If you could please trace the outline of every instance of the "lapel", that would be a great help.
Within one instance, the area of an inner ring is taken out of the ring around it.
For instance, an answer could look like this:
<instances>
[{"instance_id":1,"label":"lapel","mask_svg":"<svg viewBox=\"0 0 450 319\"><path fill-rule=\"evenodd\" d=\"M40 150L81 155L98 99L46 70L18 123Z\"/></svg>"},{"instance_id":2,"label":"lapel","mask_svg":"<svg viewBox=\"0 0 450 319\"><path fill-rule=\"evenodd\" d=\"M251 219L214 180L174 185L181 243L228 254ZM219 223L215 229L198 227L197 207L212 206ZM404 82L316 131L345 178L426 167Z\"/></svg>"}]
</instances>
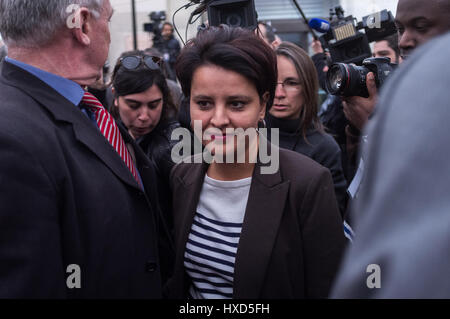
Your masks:
<instances>
[{"instance_id":1,"label":"lapel","mask_svg":"<svg viewBox=\"0 0 450 319\"><path fill-rule=\"evenodd\" d=\"M278 232L279 225L285 208L290 182L282 179L280 168L275 174L261 174L261 164L258 160L253 174L248 201L237 254L235 262L234 283L234 298L239 299L259 299L260 293L273 248ZM274 151L279 150L269 144L269 150Z\"/></svg>"},{"instance_id":2,"label":"lapel","mask_svg":"<svg viewBox=\"0 0 450 319\"><path fill-rule=\"evenodd\" d=\"M192 164L186 175L182 177L177 176L178 182L182 188L180 194L183 194L183 204L177 212L182 218L182 230L178 239L177 246L183 255L196 211L199 199L205 176L209 166L206 162L202 162L202 164ZM202 154L197 155L201 156Z\"/></svg>"},{"instance_id":3,"label":"lapel","mask_svg":"<svg viewBox=\"0 0 450 319\"><path fill-rule=\"evenodd\" d=\"M201 191L206 173L209 165L203 162L200 164L191 164L188 171L185 176L181 177L175 175L176 181L173 183L180 185L180 189L178 193L184 196L178 200L183 203L173 210L177 215L181 216L181 224L176 223L175 226L180 230L180 234L176 239L175 248L176 246L176 258L174 274L175 280L179 285L175 294L180 297L185 295L185 293L188 289L188 281L186 280L184 266L184 255L186 245L195 215Z\"/></svg>"},{"instance_id":4,"label":"lapel","mask_svg":"<svg viewBox=\"0 0 450 319\"><path fill-rule=\"evenodd\" d=\"M45 83L30 73L10 63L4 62L2 70L2 76L6 83L17 88L30 96L50 113L56 121L69 123L72 125L75 138L93 153L119 178L127 184L139 190L140 188L127 167L115 150L109 143L95 125L82 113L80 109L65 98Z\"/></svg>"},{"instance_id":5,"label":"lapel","mask_svg":"<svg viewBox=\"0 0 450 319\"><path fill-rule=\"evenodd\" d=\"M235 263L234 288L234 299L258 299L263 283L286 203L290 182L282 179L280 168L275 174L261 174L262 164L258 161L255 166L241 235ZM186 175L182 178L177 176L177 182L183 187L180 191L183 196L183 204L178 212L182 217L182 230L177 242L177 267L174 273L184 274L183 265L183 258L186 245L191 228L208 165L203 162L203 164L192 164ZM269 152L279 150L269 143L268 148ZM188 289L184 286L183 290Z\"/></svg>"}]
</instances>

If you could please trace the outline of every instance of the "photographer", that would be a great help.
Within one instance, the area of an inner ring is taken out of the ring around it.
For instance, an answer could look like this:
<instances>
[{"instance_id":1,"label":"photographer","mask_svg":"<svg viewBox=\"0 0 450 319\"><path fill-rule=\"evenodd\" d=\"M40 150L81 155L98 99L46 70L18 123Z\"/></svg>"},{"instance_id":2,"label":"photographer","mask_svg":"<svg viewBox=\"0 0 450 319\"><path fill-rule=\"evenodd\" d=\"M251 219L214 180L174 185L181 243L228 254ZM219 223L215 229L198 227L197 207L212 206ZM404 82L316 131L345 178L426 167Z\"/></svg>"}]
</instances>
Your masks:
<instances>
[{"instance_id":1,"label":"photographer","mask_svg":"<svg viewBox=\"0 0 450 319\"><path fill-rule=\"evenodd\" d=\"M344 98L342 103L345 116L348 121L348 125L345 127L346 143L347 167L348 174L353 177L358 166L360 149L361 132L374 111L377 97L377 90L373 73L368 73L366 84L370 95L369 98L358 97L356 96ZM382 40L375 42L373 52L373 57L387 57L391 59L391 62L397 64L401 61L400 52L398 45L398 35L394 34Z\"/></svg>"},{"instance_id":2,"label":"photographer","mask_svg":"<svg viewBox=\"0 0 450 319\"><path fill-rule=\"evenodd\" d=\"M335 287L333 296L339 298L449 298L449 281L445 276L448 271L448 197L445 192L448 187L447 139L448 135L448 76L446 60L448 55L449 41L448 35L427 49L419 50L411 60L401 66L398 72L383 91L377 114L369 128L370 140L362 155L367 159L364 185L355 204L355 241L348 253ZM450 30L450 5L449 1L431 0L426 2L415 0L399 0L396 21L400 36L399 45L402 57L406 58L417 48L433 38ZM383 282L380 289L368 289L366 267L371 264L379 265Z\"/></svg>"},{"instance_id":3,"label":"photographer","mask_svg":"<svg viewBox=\"0 0 450 319\"><path fill-rule=\"evenodd\" d=\"M351 125L347 129L347 135L351 137L359 137L361 131L367 122L374 109L377 97L377 90L373 73L372 72L367 75L367 80L366 84L369 92L369 98L365 98L356 96L344 98L343 107L344 105L344 112ZM398 36L395 34L382 40L374 43L373 57L387 57L391 59L391 63L398 64L400 57L398 45Z\"/></svg>"},{"instance_id":4,"label":"photographer","mask_svg":"<svg viewBox=\"0 0 450 319\"><path fill-rule=\"evenodd\" d=\"M175 38L173 34L174 30L172 24L168 22L164 22L162 30L160 37L155 37L153 47L159 50L163 54L164 60L167 66L168 76L169 79L176 81L175 69L174 68L176 60L181 49L179 42Z\"/></svg>"},{"instance_id":5,"label":"photographer","mask_svg":"<svg viewBox=\"0 0 450 319\"><path fill-rule=\"evenodd\" d=\"M427 5L417 0L399 0L395 22L398 30L399 61L406 58L416 48L435 36L443 33L450 28L450 25L446 8L447 4L443 1L439 0L433 0ZM347 154L350 167L356 168L358 162L359 144L361 140L361 132L374 111L378 96L378 92L372 72L367 75L366 83L369 96L368 98L357 96L347 97L343 98L344 113L351 124L346 128L347 140ZM386 39L390 48L394 50L392 39ZM377 43L374 51L375 54L379 54L377 48L383 43ZM422 11L428 14L422 15Z\"/></svg>"}]
</instances>

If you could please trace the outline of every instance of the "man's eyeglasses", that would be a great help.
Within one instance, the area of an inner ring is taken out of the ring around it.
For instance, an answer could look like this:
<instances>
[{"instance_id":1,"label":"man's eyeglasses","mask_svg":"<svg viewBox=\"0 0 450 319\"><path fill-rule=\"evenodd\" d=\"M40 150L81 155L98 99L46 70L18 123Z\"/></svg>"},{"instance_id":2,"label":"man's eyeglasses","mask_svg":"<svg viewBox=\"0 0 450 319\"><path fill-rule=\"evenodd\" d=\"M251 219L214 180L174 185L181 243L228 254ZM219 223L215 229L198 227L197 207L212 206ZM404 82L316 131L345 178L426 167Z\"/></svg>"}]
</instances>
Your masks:
<instances>
[{"instance_id":1,"label":"man's eyeglasses","mask_svg":"<svg viewBox=\"0 0 450 319\"><path fill-rule=\"evenodd\" d=\"M293 80L288 79L282 82L277 82L277 87L280 83L281 84L283 89L287 92L289 92L298 91L300 88L300 83L297 82Z\"/></svg>"},{"instance_id":2,"label":"man's eyeglasses","mask_svg":"<svg viewBox=\"0 0 450 319\"><path fill-rule=\"evenodd\" d=\"M135 55L137 56L127 56L120 58L119 62L120 62L121 66L128 70L134 70L138 68L143 64L148 68L152 70L160 70L161 65L162 63L162 59L158 57L154 56L144 55L146 56L139 56Z\"/></svg>"}]
</instances>

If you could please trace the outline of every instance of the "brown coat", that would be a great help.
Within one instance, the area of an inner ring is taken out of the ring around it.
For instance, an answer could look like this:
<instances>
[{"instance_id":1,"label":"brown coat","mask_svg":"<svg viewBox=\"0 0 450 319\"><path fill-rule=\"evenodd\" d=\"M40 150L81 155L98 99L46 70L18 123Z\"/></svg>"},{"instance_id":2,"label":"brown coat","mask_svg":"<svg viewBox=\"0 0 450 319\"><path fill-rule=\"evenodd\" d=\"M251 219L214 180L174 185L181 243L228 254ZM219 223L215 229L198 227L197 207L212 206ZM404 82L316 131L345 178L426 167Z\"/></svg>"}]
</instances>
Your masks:
<instances>
[{"instance_id":1,"label":"brown coat","mask_svg":"<svg viewBox=\"0 0 450 319\"><path fill-rule=\"evenodd\" d=\"M280 149L280 168L275 174L263 175L260 170L261 164L257 163L254 171L235 264L234 288L233 299L283 298L326 298L337 270L345 243L342 222L336 202L331 175L328 170L307 157L291 151ZM175 228L176 257L175 272L167 288L170 298L186 298L189 287L189 279L184 270L183 258L187 241L195 213L208 165L181 163L174 167L171 175Z\"/></svg>"}]
</instances>

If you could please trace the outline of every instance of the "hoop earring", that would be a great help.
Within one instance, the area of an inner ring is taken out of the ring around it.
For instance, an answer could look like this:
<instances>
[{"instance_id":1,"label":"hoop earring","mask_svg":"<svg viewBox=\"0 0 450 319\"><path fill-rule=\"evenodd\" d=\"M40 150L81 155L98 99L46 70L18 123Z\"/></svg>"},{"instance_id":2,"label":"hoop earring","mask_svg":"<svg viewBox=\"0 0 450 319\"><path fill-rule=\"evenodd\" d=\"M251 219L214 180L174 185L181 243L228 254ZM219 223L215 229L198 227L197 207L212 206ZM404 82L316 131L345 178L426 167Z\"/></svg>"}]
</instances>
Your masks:
<instances>
[{"instance_id":1,"label":"hoop earring","mask_svg":"<svg viewBox=\"0 0 450 319\"><path fill-rule=\"evenodd\" d=\"M266 122L264 118L263 118L259 120L258 124L258 128L266 128Z\"/></svg>"},{"instance_id":2,"label":"hoop earring","mask_svg":"<svg viewBox=\"0 0 450 319\"><path fill-rule=\"evenodd\" d=\"M259 120L258 123L257 133L259 134L260 133L259 130L261 129L265 129L266 127L266 122L264 118L263 118Z\"/></svg>"}]
</instances>

